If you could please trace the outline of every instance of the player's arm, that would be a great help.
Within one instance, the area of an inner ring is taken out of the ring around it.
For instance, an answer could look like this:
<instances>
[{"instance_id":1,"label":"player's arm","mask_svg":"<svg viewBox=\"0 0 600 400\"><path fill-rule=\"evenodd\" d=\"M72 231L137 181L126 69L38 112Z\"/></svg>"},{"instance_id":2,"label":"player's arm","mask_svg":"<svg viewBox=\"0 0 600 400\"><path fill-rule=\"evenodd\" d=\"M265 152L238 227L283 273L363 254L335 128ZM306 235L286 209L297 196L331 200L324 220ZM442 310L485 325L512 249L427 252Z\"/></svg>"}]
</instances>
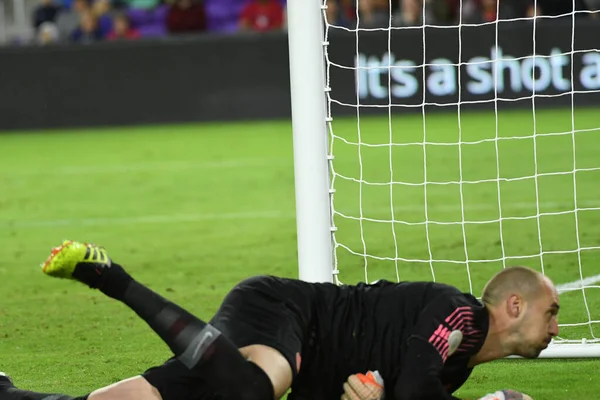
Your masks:
<instances>
[{"instance_id":1,"label":"player's arm","mask_svg":"<svg viewBox=\"0 0 600 400\"><path fill-rule=\"evenodd\" d=\"M410 341L401 374L394 388L394 394L395 400L461 400L456 397L452 396L443 385L440 377L443 366L443 361L439 354L429 342L419 337L412 337Z\"/></svg>"},{"instance_id":2,"label":"player's arm","mask_svg":"<svg viewBox=\"0 0 600 400\"><path fill-rule=\"evenodd\" d=\"M457 400L442 383L441 376L446 360L465 341L469 342L474 339L470 336L474 332L471 326L473 319L473 312L472 305L462 296L442 295L432 301L419 315L413 331L408 339L406 351L403 356L401 372L393 389L395 400Z\"/></svg>"}]
</instances>

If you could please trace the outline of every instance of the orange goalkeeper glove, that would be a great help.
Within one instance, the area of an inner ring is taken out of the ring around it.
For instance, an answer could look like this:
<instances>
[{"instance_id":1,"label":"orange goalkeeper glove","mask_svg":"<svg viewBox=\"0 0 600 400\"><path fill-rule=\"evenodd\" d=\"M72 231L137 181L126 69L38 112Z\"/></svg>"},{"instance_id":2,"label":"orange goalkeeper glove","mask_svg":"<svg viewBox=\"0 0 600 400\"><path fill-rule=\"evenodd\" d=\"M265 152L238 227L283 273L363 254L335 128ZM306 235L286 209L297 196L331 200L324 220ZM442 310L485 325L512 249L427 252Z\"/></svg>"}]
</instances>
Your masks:
<instances>
[{"instance_id":1,"label":"orange goalkeeper glove","mask_svg":"<svg viewBox=\"0 0 600 400\"><path fill-rule=\"evenodd\" d=\"M343 386L344 390L344 394L342 395L341 400L381 400L384 396L384 383L382 378L377 371L373 372L369 371L365 374L357 374L351 375Z\"/></svg>"}]
</instances>

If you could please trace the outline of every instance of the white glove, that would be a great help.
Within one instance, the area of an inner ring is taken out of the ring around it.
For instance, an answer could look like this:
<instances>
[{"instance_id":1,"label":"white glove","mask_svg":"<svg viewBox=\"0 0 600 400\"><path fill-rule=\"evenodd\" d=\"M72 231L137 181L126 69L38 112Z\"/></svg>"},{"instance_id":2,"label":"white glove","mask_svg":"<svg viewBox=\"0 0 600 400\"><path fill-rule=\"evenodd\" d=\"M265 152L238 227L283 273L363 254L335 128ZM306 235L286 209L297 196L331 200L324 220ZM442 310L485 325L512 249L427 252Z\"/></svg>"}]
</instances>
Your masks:
<instances>
[{"instance_id":1,"label":"white glove","mask_svg":"<svg viewBox=\"0 0 600 400\"><path fill-rule=\"evenodd\" d=\"M502 390L494 393L488 394L478 400L534 400L526 394L522 393L512 390Z\"/></svg>"},{"instance_id":2,"label":"white glove","mask_svg":"<svg viewBox=\"0 0 600 400\"><path fill-rule=\"evenodd\" d=\"M384 390L383 379L377 371L373 372L369 371L365 374L357 374L351 375L343 386L344 390L344 394L342 395L341 400L381 400L384 396Z\"/></svg>"}]
</instances>

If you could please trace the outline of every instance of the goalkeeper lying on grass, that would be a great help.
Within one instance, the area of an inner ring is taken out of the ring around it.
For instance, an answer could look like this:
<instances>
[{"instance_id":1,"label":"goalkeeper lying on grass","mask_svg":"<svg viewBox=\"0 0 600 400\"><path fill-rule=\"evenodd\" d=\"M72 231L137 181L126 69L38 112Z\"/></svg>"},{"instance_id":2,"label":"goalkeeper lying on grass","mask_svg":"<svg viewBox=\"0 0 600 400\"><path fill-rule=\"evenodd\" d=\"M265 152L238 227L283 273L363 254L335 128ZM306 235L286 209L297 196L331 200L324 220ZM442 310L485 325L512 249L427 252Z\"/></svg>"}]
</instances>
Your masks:
<instances>
[{"instance_id":1,"label":"goalkeeper lying on grass","mask_svg":"<svg viewBox=\"0 0 600 400\"><path fill-rule=\"evenodd\" d=\"M492 278L485 287L481 303L474 297L450 286L429 282L410 282L394 283L383 281L371 285L341 286L265 276L248 279L235 286L225 298L218 311L208 324L137 282L119 265L110 260L103 248L69 241L54 249L42 269L47 275L79 281L129 306L161 337L174 353L174 357L136 377L128 379L79 398L93 400L192 400L215 399L240 400L269 400L282 398L291 388L288 400L315 400L352 399L358 393L351 391L353 378L344 386L349 377L361 372L378 370L385 383L385 398L400 400L457 399L451 394L464 384L476 365L512 355L535 359L557 333L558 294L551 281L529 268L515 267L505 269ZM0 400L50 400L49 396L5 387L0 390ZM72 400L70 396L58 395L50 399Z\"/></svg>"}]
</instances>

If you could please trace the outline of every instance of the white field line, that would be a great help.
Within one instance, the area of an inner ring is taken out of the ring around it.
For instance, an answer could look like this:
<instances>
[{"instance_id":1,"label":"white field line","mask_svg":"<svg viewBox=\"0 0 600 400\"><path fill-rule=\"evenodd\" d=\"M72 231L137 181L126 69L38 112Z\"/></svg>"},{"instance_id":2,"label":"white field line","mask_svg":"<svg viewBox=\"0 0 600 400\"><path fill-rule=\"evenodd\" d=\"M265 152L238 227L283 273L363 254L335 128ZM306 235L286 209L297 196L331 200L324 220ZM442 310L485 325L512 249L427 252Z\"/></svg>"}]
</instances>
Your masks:
<instances>
[{"instance_id":1,"label":"white field line","mask_svg":"<svg viewBox=\"0 0 600 400\"><path fill-rule=\"evenodd\" d=\"M65 226L97 226L120 225L152 224L187 223L207 221L238 220L267 219L273 219L294 218L294 214L275 211L266 211L262 212L252 212L203 214L155 215L115 218L95 218L73 219L17 221L0 221L0 228L42 228L47 227L51 228Z\"/></svg>"},{"instance_id":2,"label":"white field line","mask_svg":"<svg viewBox=\"0 0 600 400\"><path fill-rule=\"evenodd\" d=\"M0 176L14 176L19 177L41 175L78 175L101 174L118 174L132 172L152 172L150 171L166 172L181 171L203 169L216 169L237 168L260 167L292 166L292 160L282 159L257 158L255 159L232 159L219 161L203 162L193 162L185 161L136 163L120 165L114 164L83 166L79 165L54 168L36 169L38 170L24 169L4 170L0 171Z\"/></svg>"},{"instance_id":3,"label":"white field line","mask_svg":"<svg viewBox=\"0 0 600 400\"><path fill-rule=\"evenodd\" d=\"M146 224L191 223L195 222L227 220L280 219L295 219L294 211L270 210L264 211L217 213L202 213L134 216L130 217L82 218L46 220L14 220L0 219L0 228L42 228L66 226L96 226L119 225ZM535 203L503 203L503 210L515 210L535 208ZM424 209L422 205L395 206L394 212L420 212ZM468 210L497 210L497 203L489 204L474 204L464 207ZM565 203L552 202L548 203L540 203L540 208L558 208L563 209L572 207L573 203ZM458 211L461 207L440 205L427 207L429 211ZM592 208L600 207L600 201L581 201L577 204L582 208L588 207ZM390 213L389 209L364 210L366 214ZM356 210L351 210L347 215L354 215Z\"/></svg>"},{"instance_id":4,"label":"white field line","mask_svg":"<svg viewBox=\"0 0 600 400\"><path fill-rule=\"evenodd\" d=\"M578 290L582 289L584 287L593 285L600 282L600 274L597 275L578 280L571 282L566 283L557 285L556 287L559 293L561 293Z\"/></svg>"}]
</instances>

